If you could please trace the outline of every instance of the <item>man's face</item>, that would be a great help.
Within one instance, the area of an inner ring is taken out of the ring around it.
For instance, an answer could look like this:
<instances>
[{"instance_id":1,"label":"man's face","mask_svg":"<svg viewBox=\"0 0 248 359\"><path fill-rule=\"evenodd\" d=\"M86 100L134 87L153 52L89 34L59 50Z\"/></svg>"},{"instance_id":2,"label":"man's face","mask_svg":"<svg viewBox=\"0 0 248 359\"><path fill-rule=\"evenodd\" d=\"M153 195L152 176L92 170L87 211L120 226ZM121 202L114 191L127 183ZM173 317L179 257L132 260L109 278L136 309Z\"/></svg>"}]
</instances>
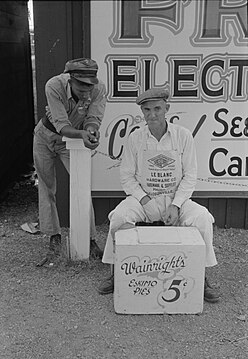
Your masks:
<instances>
[{"instance_id":1,"label":"man's face","mask_svg":"<svg viewBox=\"0 0 248 359\"><path fill-rule=\"evenodd\" d=\"M147 101L143 104L141 105L141 109L145 119L149 128L149 129L162 128L162 129L166 126L165 115L166 113L169 109L169 104L168 104L163 100L153 100L151 101Z\"/></svg>"},{"instance_id":2,"label":"man's face","mask_svg":"<svg viewBox=\"0 0 248 359\"><path fill-rule=\"evenodd\" d=\"M78 81L74 79L69 79L69 82L71 86L71 90L76 97L80 100L85 100L89 98L90 96L90 94L94 86L93 84L89 84Z\"/></svg>"}]
</instances>

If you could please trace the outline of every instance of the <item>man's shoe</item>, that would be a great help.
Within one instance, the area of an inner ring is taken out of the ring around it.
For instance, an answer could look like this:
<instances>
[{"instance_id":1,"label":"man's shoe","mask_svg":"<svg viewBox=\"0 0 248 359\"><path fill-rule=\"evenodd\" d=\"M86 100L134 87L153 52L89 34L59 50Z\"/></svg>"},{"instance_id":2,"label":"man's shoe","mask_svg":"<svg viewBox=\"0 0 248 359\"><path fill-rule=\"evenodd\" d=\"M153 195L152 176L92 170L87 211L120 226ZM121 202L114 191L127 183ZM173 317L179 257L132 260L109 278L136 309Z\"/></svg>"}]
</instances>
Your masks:
<instances>
[{"instance_id":1,"label":"man's shoe","mask_svg":"<svg viewBox=\"0 0 248 359\"><path fill-rule=\"evenodd\" d=\"M61 235L59 234L55 234L57 235L52 235L50 238L49 247L48 251L45 257L35 265L38 267L41 267L48 263L53 263L55 259L55 258L59 256L61 252Z\"/></svg>"},{"instance_id":2,"label":"man's shoe","mask_svg":"<svg viewBox=\"0 0 248 359\"><path fill-rule=\"evenodd\" d=\"M204 288L204 300L208 302L215 303L219 301L220 297L216 291L215 289L214 289L210 286L208 281L206 277L205 279Z\"/></svg>"},{"instance_id":3,"label":"man's shoe","mask_svg":"<svg viewBox=\"0 0 248 359\"><path fill-rule=\"evenodd\" d=\"M103 294L109 294L114 292L114 274L111 275L111 276L104 280L100 287L98 289L99 294L105 295Z\"/></svg>"},{"instance_id":4,"label":"man's shoe","mask_svg":"<svg viewBox=\"0 0 248 359\"><path fill-rule=\"evenodd\" d=\"M99 247L95 241L95 240L90 239L90 253L93 258L97 259L97 258L101 259L103 255L103 252Z\"/></svg>"},{"instance_id":5,"label":"man's shoe","mask_svg":"<svg viewBox=\"0 0 248 359\"><path fill-rule=\"evenodd\" d=\"M57 235L52 235L50 238L49 250L53 252L54 252L55 255L59 255L61 251L61 234L55 234Z\"/></svg>"},{"instance_id":6,"label":"man's shoe","mask_svg":"<svg viewBox=\"0 0 248 359\"><path fill-rule=\"evenodd\" d=\"M35 265L38 267L42 267L43 266L54 262L56 256L54 252L49 251L45 257L39 262Z\"/></svg>"}]
</instances>

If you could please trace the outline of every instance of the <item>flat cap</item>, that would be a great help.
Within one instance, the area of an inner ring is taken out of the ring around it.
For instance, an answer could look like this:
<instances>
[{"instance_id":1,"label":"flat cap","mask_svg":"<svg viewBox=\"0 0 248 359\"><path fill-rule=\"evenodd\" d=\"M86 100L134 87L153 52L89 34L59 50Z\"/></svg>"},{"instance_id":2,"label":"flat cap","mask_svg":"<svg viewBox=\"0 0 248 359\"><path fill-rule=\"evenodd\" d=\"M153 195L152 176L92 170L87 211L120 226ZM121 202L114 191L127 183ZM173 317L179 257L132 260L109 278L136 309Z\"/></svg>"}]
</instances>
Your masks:
<instances>
[{"instance_id":1,"label":"flat cap","mask_svg":"<svg viewBox=\"0 0 248 359\"><path fill-rule=\"evenodd\" d=\"M97 63L93 60L88 58L81 58L77 59L71 60L65 64L65 68L64 73L69 73L72 77L81 82L91 84L97 84L98 82L97 75L98 67Z\"/></svg>"},{"instance_id":2,"label":"flat cap","mask_svg":"<svg viewBox=\"0 0 248 359\"><path fill-rule=\"evenodd\" d=\"M147 101L156 100L162 100L167 101L167 100L169 96L169 91L166 89L151 89L147 90L141 94L140 94L136 100L136 102L139 106L140 105Z\"/></svg>"}]
</instances>

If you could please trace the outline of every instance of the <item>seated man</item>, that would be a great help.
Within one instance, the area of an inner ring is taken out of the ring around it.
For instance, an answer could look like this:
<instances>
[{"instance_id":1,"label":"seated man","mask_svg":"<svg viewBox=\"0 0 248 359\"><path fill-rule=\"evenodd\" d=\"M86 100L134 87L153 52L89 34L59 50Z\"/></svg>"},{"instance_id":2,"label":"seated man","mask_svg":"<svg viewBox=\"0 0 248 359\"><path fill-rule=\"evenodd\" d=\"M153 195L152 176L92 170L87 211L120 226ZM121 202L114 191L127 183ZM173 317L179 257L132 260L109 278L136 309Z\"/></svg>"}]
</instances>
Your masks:
<instances>
[{"instance_id":1,"label":"seated man","mask_svg":"<svg viewBox=\"0 0 248 359\"><path fill-rule=\"evenodd\" d=\"M137 98L136 102L141 108L146 124L143 128L138 129L130 134L124 151L120 169L121 184L128 197L119 204L109 215L110 226L102 262L111 264L111 276L104 281L98 290L100 294L112 293L114 289L114 274L113 265L114 261L113 246L113 241L116 231L129 225L134 225L138 222L146 222L163 221L166 226L195 226L201 234L206 245L206 258L205 267L214 267L217 263L213 247L213 217L206 208L194 202L190 198L194 190L197 179L197 172L196 153L192 135L189 130L181 126L167 122L165 115L168 111L170 106L168 103L169 91L159 89L151 89L146 91ZM209 286L207 279L205 277L204 300L211 302L217 302L219 297L215 290ZM165 181L150 181L153 179L163 178Z\"/></svg>"}]
</instances>

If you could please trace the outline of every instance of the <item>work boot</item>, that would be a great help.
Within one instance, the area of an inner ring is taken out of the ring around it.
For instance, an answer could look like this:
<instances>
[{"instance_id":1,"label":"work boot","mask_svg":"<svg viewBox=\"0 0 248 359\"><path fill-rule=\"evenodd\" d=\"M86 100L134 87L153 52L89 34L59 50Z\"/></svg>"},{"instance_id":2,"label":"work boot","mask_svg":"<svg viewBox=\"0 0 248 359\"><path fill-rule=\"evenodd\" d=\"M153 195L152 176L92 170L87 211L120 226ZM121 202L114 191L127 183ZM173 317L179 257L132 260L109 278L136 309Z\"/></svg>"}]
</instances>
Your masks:
<instances>
[{"instance_id":1,"label":"work boot","mask_svg":"<svg viewBox=\"0 0 248 359\"><path fill-rule=\"evenodd\" d=\"M48 251L46 255L41 261L36 264L36 267L41 267L48 263L53 263L55 259L56 256L57 258L60 254L61 250L61 234L55 234L50 237L49 247Z\"/></svg>"},{"instance_id":2,"label":"work boot","mask_svg":"<svg viewBox=\"0 0 248 359\"><path fill-rule=\"evenodd\" d=\"M104 280L98 289L99 294L105 295L103 294L109 294L114 292L114 274L111 274L111 276Z\"/></svg>"},{"instance_id":3,"label":"work boot","mask_svg":"<svg viewBox=\"0 0 248 359\"><path fill-rule=\"evenodd\" d=\"M93 258L97 259L97 258L101 259L103 255L103 252L99 247L95 241L96 240L91 239L90 242L90 253Z\"/></svg>"},{"instance_id":4,"label":"work boot","mask_svg":"<svg viewBox=\"0 0 248 359\"><path fill-rule=\"evenodd\" d=\"M53 252L54 252L55 255L59 255L61 251L61 234L55 234L57 235L52 235L50 238L49 250Z\"/></svg>"},{"instance_id":5,"label":"work boot","mask_svg":"<svg viewBox=\"0 0 248 359\"><path fill-rule=\"evenodd\" d=\"M55 259L55 257L57 257L60 255L61 251L61 235L59 234L55 234L57 235L52 235L50 238L49 248L47 253L45 257L35 265L38 267L41 267L48 263L53 263Z\"/></svg>"},{"instance_id":6,"label":"work boot","mask_svg":"<svg viewBox=\"0 0 248 359\"><path fill-rule=\"evenodd\" d=\"M210 286L208 281L206 277L205 276L204 291L204 300L208 302L215 303L219 301L220 297L216 291L215 289Z\"/></svg>"}]
</instances>

